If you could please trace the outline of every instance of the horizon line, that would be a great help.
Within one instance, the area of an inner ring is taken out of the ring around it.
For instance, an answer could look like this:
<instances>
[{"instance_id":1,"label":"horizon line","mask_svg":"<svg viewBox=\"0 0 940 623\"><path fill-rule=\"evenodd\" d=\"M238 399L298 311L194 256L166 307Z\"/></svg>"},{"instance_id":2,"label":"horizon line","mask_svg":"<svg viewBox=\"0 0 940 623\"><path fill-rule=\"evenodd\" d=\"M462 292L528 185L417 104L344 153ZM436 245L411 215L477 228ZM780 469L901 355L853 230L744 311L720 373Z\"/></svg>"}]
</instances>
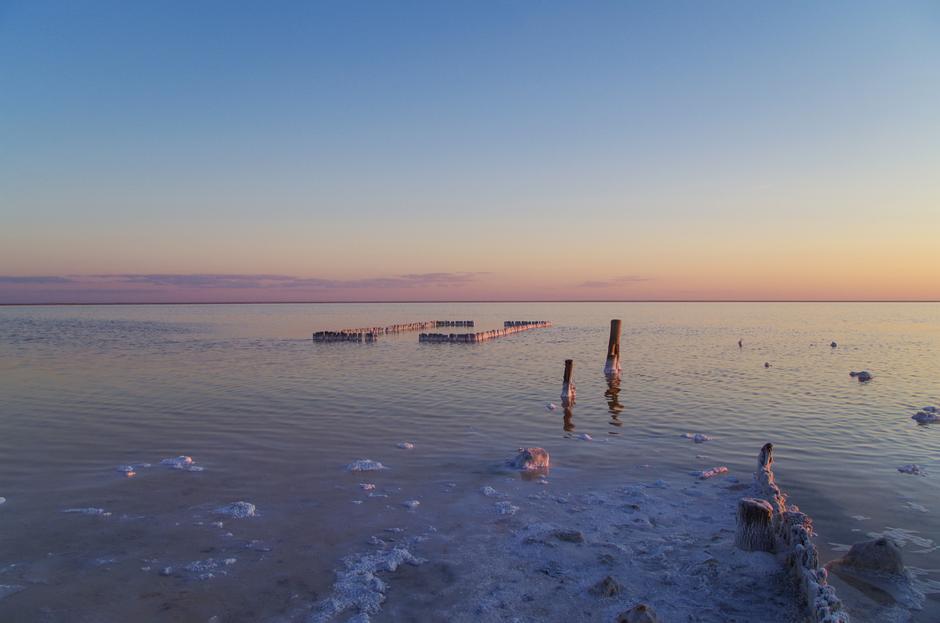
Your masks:
<instances>
[{"instance_id":1,"label":"horizon line","mask_svg":"<svg viewBox=\"0 0 940 623\"><path fill-rule=\"evenodd\" d=\"M437 304L460 303L474 304L479 303L497 304L534 303L913 303L940 303L940 299L536 299L504 300L466 299L462 300L389 300L293 301L287 300L265 301L161 301L139 302L120 301L114 302L66 302L0 303L0 307L105 306L184 305L279 305L374 304Z\"/></svg>"}]
</instances>

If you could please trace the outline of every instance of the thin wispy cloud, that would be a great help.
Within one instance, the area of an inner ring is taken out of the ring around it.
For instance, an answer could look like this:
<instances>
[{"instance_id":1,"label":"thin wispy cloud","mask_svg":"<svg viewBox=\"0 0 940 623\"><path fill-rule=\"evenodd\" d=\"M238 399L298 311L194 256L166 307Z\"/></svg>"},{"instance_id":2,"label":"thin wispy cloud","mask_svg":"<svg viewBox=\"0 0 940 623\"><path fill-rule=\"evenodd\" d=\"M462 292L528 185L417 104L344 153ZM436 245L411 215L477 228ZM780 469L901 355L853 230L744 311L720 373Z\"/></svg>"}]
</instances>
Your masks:
<instances>
[{"instance_id":1,"label":"thin wispy cloud","mask_svg":"<svg viewBox=\"0 0 940 623\"><path fill-rule=\"evenodd\" d=\"M100 288L118 286L138 286L162 289L168 288L181 289L281 289L285 288L302 290L382 289L455 287L472 283L485 273L475 272L433 272L348 279L336 279L270 274L110 274L29 277L21 276L0 276L0 285L23 286L63 285Z\"/></svg>"},{"instance_id":2,"label":"thin wispy cloud","mask_svg":"<svg viewBox=\"0 0 940 623\"><path fill-rule=\"evenodd\" d=\"M0 284L25 285L52 285L72 283L70 278L58 276L8 276L0 275Z\"/></svg>"},{"instance_id":3,"label":"thin wispy cloud","mask_svg":"<svg viewBox=\"0 0 940 623\"><path fill-rule=\"evenodd\" d=\"M625 275L603 280L590 280L582 282L577 286L581 288L609 288L616 287L633 283L638 283L651 281L654 278L637 275Z\"/></svg>"}]
</instances>

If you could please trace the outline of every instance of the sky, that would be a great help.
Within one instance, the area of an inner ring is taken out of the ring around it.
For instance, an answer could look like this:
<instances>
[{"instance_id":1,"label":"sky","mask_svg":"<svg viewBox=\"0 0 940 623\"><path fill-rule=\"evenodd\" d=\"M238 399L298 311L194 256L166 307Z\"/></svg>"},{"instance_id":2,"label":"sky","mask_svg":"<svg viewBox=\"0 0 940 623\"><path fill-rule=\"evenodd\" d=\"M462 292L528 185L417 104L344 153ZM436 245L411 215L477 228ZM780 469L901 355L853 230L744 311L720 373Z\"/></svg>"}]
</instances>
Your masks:
<instances>
[{"instance_id":1,"label":"sky","mask_svg":"<svg viewBox=\"0 0 940 623\"><path fill-rule=\"evenodd\" d=\"M940 2L337 2L59 2L0 0L0 303L479 300L940 300Z\"/></svg>"}]
</instances>

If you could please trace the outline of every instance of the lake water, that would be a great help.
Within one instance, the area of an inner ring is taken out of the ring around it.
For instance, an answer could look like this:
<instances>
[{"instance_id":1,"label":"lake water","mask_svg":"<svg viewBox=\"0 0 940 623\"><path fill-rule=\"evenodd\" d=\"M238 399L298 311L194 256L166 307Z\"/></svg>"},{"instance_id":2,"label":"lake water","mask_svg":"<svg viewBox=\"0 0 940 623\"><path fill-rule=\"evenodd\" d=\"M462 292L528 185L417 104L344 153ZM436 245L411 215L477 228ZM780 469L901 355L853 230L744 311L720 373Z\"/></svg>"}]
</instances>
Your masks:
<instances>
[{"instance_id":1,"label":"lake water","mask_svg":"<svg viewBox=\"0 0 940 623\"><path fill-rule=\"evenodd\" d=\"M447 495L452 490L478 491L491 477L491 469L523 446L542 446L552 453L551 486L581 487L678 475L719 464L747 481L762 443L775 443L777 480L814 520L823 559L834 559L847 544L887 531L903 541L906 562L925 584L940 578L940 425L920 426L910 418L924 405L940 405L940 304L706 304L522 303L518 304L337 304L19 307L0 308L0 497L0 584L19 588L0 599L0 620L195 620L264 620L282 616L307 598L327 593L340 560L393 523L411 531L434 525L457 531L474 512ZM419 344L417 333L391 334L372 344L312 343L312 331L437 319L474 319L479 331L516 319L550 320L554 325L479 344ZM610 318L623 318L623 377L614 399L602 371ZM569 416L545 407L558 402L564 359L574 358L577 401ZM238 499L253 502L261 516L214 525L213 509ZM380 473L349 474L343 466L365 457L390 467ZM867 598L836 579L838 593L863 617ZM913 621L940 621L939 596L931 593ZM162 458L191 455L201 473L160 467ZM189 563L208 558L219 564L211 579ZM713 441L697 445L681 436L687 432L708 434ZM144 464L132 479L115 470L121 464ZM102 508L106 517L61 512L73 508ZM899 465L919 463L927 476L899 473ZM383 498L365 496L358 483L375 482ZM868 369L875 379L860 384L848 373ZM419 499L419 509L405 509L401 501ZM395 446L404 440L416 444L410 451Z\"/></svg>"}]
</instances>

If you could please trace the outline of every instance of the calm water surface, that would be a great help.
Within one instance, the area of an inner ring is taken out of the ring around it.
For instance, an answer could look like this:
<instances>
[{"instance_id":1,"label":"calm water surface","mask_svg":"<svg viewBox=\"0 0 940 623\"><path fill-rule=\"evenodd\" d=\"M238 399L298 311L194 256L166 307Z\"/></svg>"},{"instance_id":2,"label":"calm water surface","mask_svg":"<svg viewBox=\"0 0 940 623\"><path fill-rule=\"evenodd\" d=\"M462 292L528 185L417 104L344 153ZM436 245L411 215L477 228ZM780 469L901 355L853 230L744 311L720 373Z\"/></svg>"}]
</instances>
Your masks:
<instances>
[{"instance_id":1,"label":"calm water surface","mask_svg":"<svg viewBox=\"0 0 940 623\"><path fill-rule=\"evenodd\" d=\"M205 620L213 614L237 612L247 621L288 612L291 602L328 591L337 561L394 518L401 526L458 525L462 509L445 495L453 487L477 490L491 468L523 445L542 445L553 454L552 481L589 485L726 465L741 478L750 478L759 446L770 440L777 446L777 479L814 521L824 559L838 557L843 546L886 531L903 540L906 559L923 580L940 581L940 425L920 426L910 419L920 406L940 404L940 304L565 304L400 304L18 307L0 308L0 497L0 584L27 587L0 600L0 620ZM479 331L512 319L548 319L555 326L476 345L419 344L415 332L386 337L376 344L314 344L311 331L435 319L475 319ZM233 552L237 542L239 562L213 580L184 582L159 575L158 569ZM609 319L623 318L623 380L613 396L602 373ZM211 509L238 499L256 503L264 520L212 526ZM558 400L565 358L576 360L577 402L569 417L544 405ZM377 476L347 474L342 467L358 457L381 461L392 469ZM206 470L195 474L160 468L160 458L189 454ZM940 601L932 594L914 621L940 621ZM357 484L378 480L390 498L364 499ZM60 512L73 507L99 507L113 514L108 519ZM916 462L929 472L925 478L899 473L897 466ZM114 469L128 463L153 463L128 479ZM714 441L697 446L680 436L686 432L706 432ZM867 385L850 378L848 371L865 369L875 376ZM421 512L406 511L398 503L413 498L422 500ZM853 588L839 583L839 593L852 601ZM395 448L400 441L413 441L414 451ZM590 433L593 444L573 438Z\"/></svg>"}]
</instances>

